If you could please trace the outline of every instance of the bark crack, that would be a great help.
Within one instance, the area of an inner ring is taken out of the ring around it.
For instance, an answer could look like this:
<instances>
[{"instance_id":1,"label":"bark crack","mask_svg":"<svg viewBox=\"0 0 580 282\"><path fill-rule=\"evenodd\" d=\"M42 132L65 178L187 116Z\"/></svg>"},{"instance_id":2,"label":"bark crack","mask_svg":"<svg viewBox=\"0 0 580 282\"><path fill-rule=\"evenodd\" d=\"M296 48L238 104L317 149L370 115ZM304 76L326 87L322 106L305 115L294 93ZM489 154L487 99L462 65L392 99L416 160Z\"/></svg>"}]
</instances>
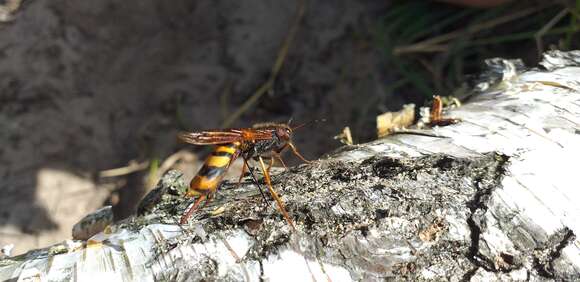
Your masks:
<instances>
[{"instance_id":1,"label":"bark crack","mask_svg":"<svg viewBox=\"0 0 580 282\"><path fill-rule=\"evenodd\" d=\"M258 262L260 270L260 275L259 280L260 282L264 282L265 281L264 276L264 269L263 262L262 260L258 260Z\"/></svg>"},{"instance_id":2,"label":"bark crack","mask_svg":"<svg viewBox=\"0 0 580 282\"><path fill-rule=\"evenodd\" d=\"M509 158L504 155L497 155L496 162L481 173L474 180L477 191L467 205L470 211L470 214L467 220L467 224L470 230L471 244L468 251L468 259L476 266L492 272L498 272L492 259L481 254L479 248L481 234L486 230L487 224L485 217L492 194L495 190L501 186L501 180L505 174L505 167ZM478 269L476 268L473 274Z\"/></svg>"},{"instance_id":3,"label":"bark crack","mask_svg":"<svg viewBox=\"0 0 580 282\"><path fill-rule=\"evenodd\" d=\"M533 251L533 267L538 273L540 275L547 278L556 278L554 266L554 261L561 256L561 251L573 241L575 240L576 236L569 228L566 227L551 235L543 245Z\"/></svg>"},{"instance_id":4,"label":"bark crack","mask_svg":"<svg viewBox=\"0 0 580 282\"><path fill-rule=\"evenodd\" d=\"M462 277L461 281L470 281L472 277L476 274L479 267L474 267L474 268L465 273Z\"/></svg>"}]
</instances>

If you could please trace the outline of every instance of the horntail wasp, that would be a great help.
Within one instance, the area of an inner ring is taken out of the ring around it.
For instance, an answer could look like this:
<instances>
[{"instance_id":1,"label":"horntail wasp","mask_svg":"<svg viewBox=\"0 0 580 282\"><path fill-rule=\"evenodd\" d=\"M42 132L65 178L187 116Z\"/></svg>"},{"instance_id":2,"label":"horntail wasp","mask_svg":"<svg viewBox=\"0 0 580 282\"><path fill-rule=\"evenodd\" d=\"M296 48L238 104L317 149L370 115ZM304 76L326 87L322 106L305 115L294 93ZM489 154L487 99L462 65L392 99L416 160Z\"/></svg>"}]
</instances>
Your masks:
<instances>
[{"instance_id":1,"label":"horntail wasp","mask_svg":"<svg viewBox=\"0 0 580 282\"><path fill-rule=\"evenodd\" d=\"M208 130L197 132L183 132L178 134L178 138L183 142L196 145L217 145L195 177L191 181L186 195L190 197L197 197L196 201L181 217L180 224L185 224L188 219L203 201L209 201L216 192L230 165L241 155L244 161L242 172L238 181L238 186L249 167L248 161L253 158L258 160L265 182L280 211L291 227L295 229L293 222L286 211L283 203L272 187L269 172L276 158L284 167L285 165L279 153L289 147L296 156L306 163L310 163L297 150L291 139L293 131L306 125L308 122L292 128L288 124L264 123L255 125L251 128L240 128ZM270 157L270 163L267 169L263 159L266 155Z\"/></svg>"}]
</instances>

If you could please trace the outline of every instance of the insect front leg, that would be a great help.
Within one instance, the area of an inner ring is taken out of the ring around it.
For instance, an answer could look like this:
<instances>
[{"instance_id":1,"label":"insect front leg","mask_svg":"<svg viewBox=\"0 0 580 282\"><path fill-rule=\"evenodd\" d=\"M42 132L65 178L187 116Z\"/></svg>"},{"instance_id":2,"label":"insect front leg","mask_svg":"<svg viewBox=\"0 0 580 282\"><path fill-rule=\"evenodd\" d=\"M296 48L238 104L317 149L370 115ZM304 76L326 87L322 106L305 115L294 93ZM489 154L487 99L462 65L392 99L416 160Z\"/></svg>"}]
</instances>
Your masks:
<instances>
[{"instance_id":1,"label":"insect front leg","mask_svg":"<svg viewBox=\"0 0 580 282\"><path fill-rule=\"evenodd\" d=\"M288 145L296 156L306 163L312 163L312 161L307 160L299 153L294 145L290 142L288 142Z\"/></svg>"}]
</instances>

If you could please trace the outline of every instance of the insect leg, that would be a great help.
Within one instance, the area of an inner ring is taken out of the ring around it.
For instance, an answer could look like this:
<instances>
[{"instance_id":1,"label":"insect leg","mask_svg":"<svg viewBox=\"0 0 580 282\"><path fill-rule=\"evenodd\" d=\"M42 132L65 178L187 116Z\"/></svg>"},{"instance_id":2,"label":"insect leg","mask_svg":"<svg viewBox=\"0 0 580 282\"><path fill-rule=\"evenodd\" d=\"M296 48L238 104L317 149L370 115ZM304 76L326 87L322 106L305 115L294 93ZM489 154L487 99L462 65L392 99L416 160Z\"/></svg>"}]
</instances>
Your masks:
<instances>
[{"instance_id":1,"label":"insect leg","mask_svg":"<svg viewBox=\"0 0 580 282\"><path fill-rule=\"evenodd\" d=\"M312 163L312 161L307 160L298 152L296 148L293 144L289 142L288 144L292 150L295 155L299 158L306 163Z\"/></svg>"},{"instance_id":2,"label":"insect leg","mask_svg":"<svg viewBox=\"0 0 580 282\"><path fill-rule=\"evenodd\" d=\"M200 195L198 199L195 202L180 219L180 224L186 224L188 219L192 214L199 206L202 201L203 201L208 197L205 195Z\"/></svg>"},{"instance_id":3,"label":"insect leg","mask_svg":"<svg viewBox=\"0 0 580 282\"><path fill-rule=\"evenodd\" d=\"M281 154L275 154L274 157L275 158L280 162L285 169L286 170L288 170L288 168L283 160L280 155Z\"/></svg>"},{"instance_id":4,"label":"insect leg","mask_svg":"<svg viewBox=\"0 0 580 282\"><path fill-rule=\"evenodd\" d=\"M275 161L274 157L271 157L270 160L270 162L267 169L268 173L269 173L275 162Z\"/></svg>"},{"instance_id":5,"label":"insect leg","mask_svg":"<svg viewBox=\"0 0 580 282\"><path fill-rule=\"evenodd\" d=\"M281 156L282 152L287 148L289 143L286 143L280 148L273 151L272 150L273 157L272 162L273 164L274 158L278 160L287 171L288 169L288 168L283 160Z\"/></svg>"},{"instance_id":6,"label":"insect leg","mask_svg":"<svg viewBox=\"0 0 580 282\"><path fill-rule=\"evenodd\" d=\"M295 230L295 227L293 222L289 216L285 208L283 203L273 188L271 182L270 177L267 171L262 157L258 155L258 159L260 163L262 171L264 174L264 178L266 182L268 188L272 196L275 200L277 204L280 211L293 230Z\"/></svg>"},{"instance_id":7,"label":"insect leg","mask_svg":"<svg viewBox=\"0 0 580 282\"><path fill-rule=\"evenodd\" d=\"M285 169L287 172L288 168L285 163L281 157L279 153L273 152L273 156L270 159L270 163L267 169L267 170L269 174L271 169L275 163L275 160L279 161Z\"/></svg>"},{"instance_id":8,"label":"insect leg","mask_svg":"<svg viewBox=\"0 0 580 282\"><path fill-rule=\"evenodd\" d=\"M245 159L244 161L244 165L243 163L242 171L240 175L237 183L235 187L233 188L236 189L241 185L241 183L242 179L248 168L248 165Z\"/></svg>"},{"instance_id":9,"label":"insect leg","mask_svg":"<svg viewBox=\"0 0 580 282\"><path fill-rule=\"evenodd\" d=\"M254 182L258 187L258 189L264 201L264 203L268 204L270 202L266 199L265 195L262 190L262 187L258 181L254 173L254 168L250 167L246 164L248 167L251 175L254 181Z\"/></svg>"}]
</instances>

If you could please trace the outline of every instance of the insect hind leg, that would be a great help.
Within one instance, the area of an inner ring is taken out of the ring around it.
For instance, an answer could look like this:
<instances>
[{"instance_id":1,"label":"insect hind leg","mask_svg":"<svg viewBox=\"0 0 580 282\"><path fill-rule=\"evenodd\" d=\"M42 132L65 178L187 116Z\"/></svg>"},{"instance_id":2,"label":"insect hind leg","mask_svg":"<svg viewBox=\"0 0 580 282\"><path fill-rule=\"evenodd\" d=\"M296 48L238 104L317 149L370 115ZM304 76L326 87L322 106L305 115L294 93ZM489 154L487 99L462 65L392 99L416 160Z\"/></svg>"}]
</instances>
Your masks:
<instances>
[{"instance_id":1,"label":"insect hind leg","mask_svg":"<svg viewBox=\"0 0 580 282\"><path fill-rule=\"evenodd\" d=\"M204 194L203 194L199 196L194 203L181 218L180 220L180 224L186 224L188 220L191 216L195 210L197 210L200 204L205 200L207 200L208 196Z\"/></svg>"},{"instance_id":2,"label":"insect hind leg","mask_svg":"<svg viewBox=\"0 0 580 282\"><path fill-rule=\"evenodd\" d=\"M262 187L258 181L257 178L254 173L254 168L249 166L245 160L244 161L249 169L250 174L254 182L258 187L258 189L264 201L264 203L268 204L269 203L263 191Z\"/></svg>"},{"instance_id":3,"label":"insect hind leg","mask_svg":"<svg viewBox=\"0 0 580 282\"><path fill-rule=\"evenodd\" d=\"M270 177L266 169L266 167L262 157L258 155L258 158L262 171L264 174L264 178L265 180L270 193L275 200L278 206L279 210L282 214L285 219L294 231L295 229L296 231L294 224L292 220L288 214L281 199L280 198L273 188L271 182Z\"/></svg>"}]
</instances>

